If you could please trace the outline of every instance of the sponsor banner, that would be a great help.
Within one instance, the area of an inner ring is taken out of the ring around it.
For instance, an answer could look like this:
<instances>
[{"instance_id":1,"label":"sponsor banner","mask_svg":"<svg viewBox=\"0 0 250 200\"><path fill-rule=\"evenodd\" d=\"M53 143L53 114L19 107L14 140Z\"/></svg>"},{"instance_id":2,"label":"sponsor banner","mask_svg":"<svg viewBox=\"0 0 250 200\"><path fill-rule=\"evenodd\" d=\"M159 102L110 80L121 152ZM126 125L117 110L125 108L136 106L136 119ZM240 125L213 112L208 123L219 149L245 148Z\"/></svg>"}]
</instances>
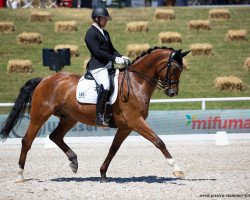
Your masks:
<instances>
[{"instance_id":1,"label":"sponsor banner","mask_svg":"<svg viewBox=\"0 0 250 200\"><path fill-rule=\"evenodd\" d=\"M181 111L150 111L147 121L150 127L154 130L156 134L161 135L186 134L214 134L218 131L225 131L228 133L250 133L250 110L185 110ZM67 134L66 136L76 137L79 136L83 137L86 136L112 136L116 134L116 129L95 127L96 126L90 126L81 123L77 123ZM49 134L55 129L58 124L59 120L56 116L52 116L41 128L38 133L38 137L45 137ZM14 138L18 138L23 137L27 129L29 122L29 116L25 115L21 123L12 130L10 137ZM0 124L7 118L7 115L0 115ZM137 133L133 132L132 135L138 135Z\"/></svg>"}]
</instances>

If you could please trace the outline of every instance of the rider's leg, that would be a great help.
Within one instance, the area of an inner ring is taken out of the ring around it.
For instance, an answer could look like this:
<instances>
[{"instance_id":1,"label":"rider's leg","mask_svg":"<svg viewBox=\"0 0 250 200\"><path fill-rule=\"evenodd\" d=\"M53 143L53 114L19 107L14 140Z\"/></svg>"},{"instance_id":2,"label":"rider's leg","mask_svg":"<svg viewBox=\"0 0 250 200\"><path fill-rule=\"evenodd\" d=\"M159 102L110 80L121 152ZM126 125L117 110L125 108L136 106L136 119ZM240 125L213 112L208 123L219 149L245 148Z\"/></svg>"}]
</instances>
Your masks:
<instances>
[{"instance_id":1,"label":"rider's leg","mask_svg":"<svg viewBox=\"0 0 250 200\"><path fill-rule=\"evenodd\" d=\"M104 113L106 101L107 101L108 90L104 90L103 85L100 85L100 87L98 93L96 108L96 123L99 125L109 125L105 123Z\"/></svg>"},{"instance_id":2,"label":"rider's leg","mask_svg":"<svg viewBox=\"0 0 250 200\"><path fill-rule=\"evenodd\" d=\"M99 125L107 125L105 122L104 116L104 112L105 106L107 100L107 96L109 91L110 86L108 70L105 68L97 68L99 69L92 70L90 71L97 83L100 87L98 91L97 103L96 108L96 123Z\"/></svg>"}]
</instances>

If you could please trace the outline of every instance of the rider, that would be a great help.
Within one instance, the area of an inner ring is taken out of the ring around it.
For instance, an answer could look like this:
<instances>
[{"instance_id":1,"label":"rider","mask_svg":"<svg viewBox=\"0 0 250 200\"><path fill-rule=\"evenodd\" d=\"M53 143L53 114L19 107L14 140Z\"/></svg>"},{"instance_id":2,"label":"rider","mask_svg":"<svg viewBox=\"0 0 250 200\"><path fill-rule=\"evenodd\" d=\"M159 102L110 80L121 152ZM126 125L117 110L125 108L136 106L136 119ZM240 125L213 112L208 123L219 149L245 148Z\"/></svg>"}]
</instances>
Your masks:
<instances>
[{"instance_id":1,"label":"rider","mask_svg":"<svg viewBox=\"0 0 250 200\"><path fill-rule=\"evenodd\" d=\"M120 69L124 67L129 60L126 56L122 56L113 46L108 32L103 29L106 25L107 21L111 19L111 18L106 8L100 7L92 10L92 16L93 24L88 30L85 36L85 42L91 54L91 58L87 65L87 69L92 75L99 86L96 109L96 123L99 125L108 125L105 121L104 114L105 105L107 100L107 96L110 88L109 75L108 69L114 67L113 65L115 62Z\"/></svg>"}]
</instances>

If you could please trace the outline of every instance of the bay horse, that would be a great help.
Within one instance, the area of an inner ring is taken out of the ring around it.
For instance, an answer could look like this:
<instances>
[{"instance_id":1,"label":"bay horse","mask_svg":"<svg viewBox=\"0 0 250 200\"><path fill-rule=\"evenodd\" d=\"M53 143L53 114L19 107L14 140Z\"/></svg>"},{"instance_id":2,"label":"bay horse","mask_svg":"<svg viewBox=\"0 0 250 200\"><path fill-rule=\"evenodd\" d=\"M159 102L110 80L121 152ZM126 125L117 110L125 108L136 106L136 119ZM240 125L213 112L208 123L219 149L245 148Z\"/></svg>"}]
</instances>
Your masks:
<instances>
[{"instance_id":1,"label":"bay horse","mask_svg":"<svg viewBox=\"0 0 250 200\"><path fill-rule=\"evenodd\" d=\"M148 114L150 99L154 91L157 86L164 90L165 94L171 97L178 95L179 85L179 80L183 67L183 62L182 58L187 55L190 51L184 52L165 47L154 47L143 53L134 60L129 67L120 72L118 79L119 91L117 99L112 106L113 119L117 130L107 156L100 169L101 178L101 182L107 182L106 173L110 163L123 142L133 130L135 131L155 145L163 154L172 168L174 177L183 178L184 174L179 166L167 149L164 143L149 126L145 120ZM28 128L25 135L22 140L22 146L19 160L18 175L16 182L24 182L25 180L23 176L24 168L27 154L39 130L52 114L59 118L59 124L48 137L67 155L70 162L70 167L75 174L78 168L77 156L67 144L63 140L66 133L78 122L90 125L95 127L96 109L96 104L81 104L76 99L76 87L81 76L65 72L59 72L44 78L35 78L31 79L22 87L9 115L1 127L0 132L3 141L8 137L10 132L14 127L22 118L27 108L30 114L30 120Z\"/></svg>"}]
</instances>

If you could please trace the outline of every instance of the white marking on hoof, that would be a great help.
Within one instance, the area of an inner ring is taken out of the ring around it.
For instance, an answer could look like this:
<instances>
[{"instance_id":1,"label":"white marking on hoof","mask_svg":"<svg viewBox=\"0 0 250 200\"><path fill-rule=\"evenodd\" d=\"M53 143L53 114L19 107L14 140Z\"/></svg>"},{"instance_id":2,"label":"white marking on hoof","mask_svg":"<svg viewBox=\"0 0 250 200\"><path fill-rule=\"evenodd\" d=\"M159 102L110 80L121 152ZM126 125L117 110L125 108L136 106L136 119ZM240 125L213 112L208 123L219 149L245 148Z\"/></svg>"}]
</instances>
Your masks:
<instances>
[{"instance_id":1,"label":"white marking on hoof","mask_svg":"<svg viewBox=\"0 0 250 200\"><path fill-rule=\"evenodd\" d=\"M23 179L18 179L20 178L16 179L15 183L23 183L27 180Z\"/></svg>"},{"instance_id":2,"label":"white marking on hoof","mask_svg":"<svg viewBox=\"0 0 250 200\"><path fill-rule=\"evenodd\" d=\"M184 177L184 174L179 166L176 162L174 158L170 159L167 159L169 164L173 169L173 174L175 177L182 178Z\"/></svg>"},{"instance_id":3,"label":"white marking on hoof","mask_svg":"<svg viewBox=\"0 0 250 200\"><path fill-rule=\"evenodd\" d=\"M24 183L25 181L24 177L23 176L23 172L24 170L20 168L19 167L17 174L18 174L18 178L16 179L15 183Z\"/></svg>"},{"instance_id":4,"label":"white marking on hoof","mask_svg":"<svg viewBox=\"0 0 250 200\"><path fill-rule=\"evenodd\" d=\"M177 178L180 178L181 179L185 177L184 173L181 171L173 171L173 175Z\"/></svg>"}]
</instances>

